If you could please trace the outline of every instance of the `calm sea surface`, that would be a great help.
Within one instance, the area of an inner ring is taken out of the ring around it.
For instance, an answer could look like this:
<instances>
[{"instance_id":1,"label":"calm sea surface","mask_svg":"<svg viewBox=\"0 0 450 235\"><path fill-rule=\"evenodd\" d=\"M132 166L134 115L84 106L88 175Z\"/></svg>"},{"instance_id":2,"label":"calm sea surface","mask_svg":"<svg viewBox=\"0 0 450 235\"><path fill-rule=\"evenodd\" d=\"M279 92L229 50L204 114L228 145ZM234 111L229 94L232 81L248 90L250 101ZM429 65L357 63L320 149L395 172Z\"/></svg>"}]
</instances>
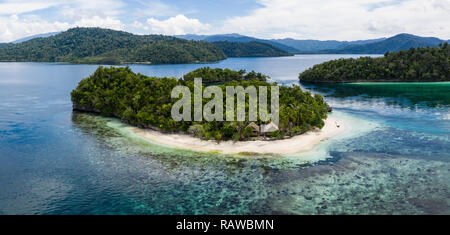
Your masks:
<instances>
[{"instance_id":1,"label":"calm sea surface","mask_svg":"<svg viewBox=\"0 0 450 235\"><path fill-rule=\"evenodd\" d=\"M117 121L92 115L72 112L70 93L82 79L94 72L97 66L47 63L0 63L0 214L357 214L450 214L450 83L344 84L303 88L323 94L336 112L376 124L378 127L361 135L332 142L321 147L331 157L324 161L309 164L291 159L268 159L256 157L252 159L228 158L218 155L170 149L154 145L132 137L114 127ZM253 70L270 75L274 81L285 83L297 83L298 73L315 64L342 57L358 57L354 55L301 55L293 57L269 58L238 58L207 65L129 65L133 71L152 76L180 76L202 66Z\"/></svg>"}]
</instances>

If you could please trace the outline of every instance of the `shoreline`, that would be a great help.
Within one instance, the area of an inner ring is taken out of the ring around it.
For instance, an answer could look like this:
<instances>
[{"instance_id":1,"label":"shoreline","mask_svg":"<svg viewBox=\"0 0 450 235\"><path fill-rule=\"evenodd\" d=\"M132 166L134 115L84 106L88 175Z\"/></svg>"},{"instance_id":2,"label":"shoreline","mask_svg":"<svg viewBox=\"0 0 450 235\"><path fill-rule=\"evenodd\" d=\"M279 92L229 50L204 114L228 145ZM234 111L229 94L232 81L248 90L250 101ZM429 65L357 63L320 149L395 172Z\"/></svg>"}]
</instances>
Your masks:
<instances>
[{"instance_id":1,"label":"shoreline","mask_svg":"<svg viewBox=\"0 0 450 235\"><path fill-rule=\"evenodd\" d=\"M144 129L136 127L126 127L127 130L149 142L168 147L188 150L200 152L211 152L230 155L241 154L271 154L290 155L310 151L323 141L336 136L346 133L352 129L350 123L343 119L330 116L325 121L325 125L322 129L310 131L304 134L281 140L276 140L264 141L260 140L252 141L223 141L218 143L213 140L204 140L184 134L168 134L148 129Z\"/></svg>"}]
</instances>

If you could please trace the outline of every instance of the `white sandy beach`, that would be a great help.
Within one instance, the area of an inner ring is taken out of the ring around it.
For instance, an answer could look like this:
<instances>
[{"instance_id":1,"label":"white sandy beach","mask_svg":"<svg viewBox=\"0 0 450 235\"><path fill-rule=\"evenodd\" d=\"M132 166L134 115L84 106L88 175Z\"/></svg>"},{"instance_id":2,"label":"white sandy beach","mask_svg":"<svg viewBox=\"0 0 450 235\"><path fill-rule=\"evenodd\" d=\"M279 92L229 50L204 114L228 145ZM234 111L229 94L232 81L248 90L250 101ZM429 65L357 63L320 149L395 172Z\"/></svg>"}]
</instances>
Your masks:
<instances>
[{"instance_id":1,"label":"white sandy beach","mask_svg":"<svg viewBox=\"0 0 450 235\"><path fill-rule=\"evenodd\" d=\"M311 131L302 135L296 136L288 139L271 141L241 141L237 142L229 141L223 141L219 143L215 141L205 141L188 135L180 134L166 134L151 130L133 127L129 127L133 133L141 137L154 143L170 147L205 152L217 152L225 154L253 153L260 154L279 154L286 155L304 152L312 149L322 141L348 131L351 129L349 123L344 120L339 120L333 117L329 117L325 122L325 126L321 130Z\"/></svg>"}]
</instances>

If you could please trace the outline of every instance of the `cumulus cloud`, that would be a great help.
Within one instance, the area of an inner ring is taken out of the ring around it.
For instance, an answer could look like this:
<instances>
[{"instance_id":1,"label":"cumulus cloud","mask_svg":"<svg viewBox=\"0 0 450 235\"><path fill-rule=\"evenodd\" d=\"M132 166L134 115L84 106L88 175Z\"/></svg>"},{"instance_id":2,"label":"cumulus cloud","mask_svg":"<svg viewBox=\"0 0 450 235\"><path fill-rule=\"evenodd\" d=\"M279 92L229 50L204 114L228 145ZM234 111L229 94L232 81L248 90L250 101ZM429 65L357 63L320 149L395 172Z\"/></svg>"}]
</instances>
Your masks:
<instances>
[{"instance_id":1,"label":"cumulus cloud","mask_svg":"<svg viewBox=\"0 0 450 235\"><path fill-rule=\"evenodd\" d=\"M390 36L394 34L406 32L425 36L429 35L441 37L447 39L450 35L450 30L448 26L450 7L450 0L431 0L427 1L417 0L368 0L364 1L358 0L348 0L344 1L338 0L305 0L301 1L293 0L258 0L262 7L255 10L246 16L234 17L227 19L219 31L224 32L234 32L268 38L282 38L288 36L297 38L332 39L346 40L365 39L377 37Z\"/></svg>"},{"instance_id":2,"label":"cumulus cloud","mask_svg":"<svg viewBox=\"0 0 450 235\"><path fill-rule=\"evenodd\" d=\"M32 1L34 2L27 1L13 0L15 1L8 0L10 1L3 1L0 5L0 15L8 15L25 13L34 11L39 10L45 9L54 6L61 4L57 1Z\"/></svg>"},{"instance_id":3,"label":"cumulus cloud","mask_svg":"<svg viewBox=\"0 0 450 235\"><path fill-rule=\"evenodd\" d=\"M55 21L57 22L50 22L34 17L31 19L20 19L17 15L13 15L9 17L0 17L0 42L9 42L21 38L28 36L33 35L52 32L56 32L64 30L70 28L70 23Z\"/></svg>"},{"instance_id":4,"label":"cumulus cloud","mask_svg":"<svg viewBox=\"0 0 450 235\"><path fill-rule=\"evenodd\" d=\"M174 17L171 17L165 20L158 20L154 18L150 18L146 21L151 32L152 33L156 33L170 35L175 35L191 33L198 33L210 30L211 28L210 24L205 24L201 23L198 19L188 18L181 14Z\"/></svg>"},{"instance_id":5,"label":"cumulus cloud","mask_svg":"<svg viewBox=\"0 0 450 235\"><path fill-rule=\"evenodd\" d=\"M122 30L126 27L121 21L110 17L102 17L96 16L81 19L72 23L56 21L52 22L47 21L36 16L26 17L28 18L22 18L16 15L14 15L7 17L0 17L0 42L9 42L32 35L64 31L70 28L77 27L98 27L118 30Z\"/></svg>"},{"instance_id":6,"label":"cumulus cloud","mask_svg":"<svg viewBox=\"0 0 450 235\"><path fill-rule=\"evenodd\" d=\"M57 1L51 0L37 0L31 1L19 0L9 1L0 2L0 42L8 42L32 35L62 31L75 27L99 27L119 30L123 30L125 26L118 17L121 13L122 9L125 5L121 0L61 0ZM47 9L51 8L56 14L52 15L53 20L48 20L34 13L37 11Z\"/></svg>"},{"instance_id":7,"label":"cumulus cloud","mask_svg":"<svg viewBox=\"0 0 450 235\"><path fill-rule=\"evenodd\" d=\"M65 4L62 4L60 8L57 12L60 18L64 18L66 20L79 20L85 18L90 18L96 16L103 18L110 17L117 17L123 13L125 13L123 9L126 5L123 1L119 0L73 0L69 1L65 1Z\"/></svg>"},{"instance_id":8,"label":"cumulus cloud","mask_svg":"<svg viewBox=\"0 0 450 235\"><path fill-rule=\"evenodd\" d=\"M75 27L95 27L106 28L110 29L121 30L125 28L125 26L120 20L112 18L113 17L104 17L104 18L97 16L93 16L95 17L87 18L83 18L75 22L72 26Z\"/></svg>"}]
</instances>

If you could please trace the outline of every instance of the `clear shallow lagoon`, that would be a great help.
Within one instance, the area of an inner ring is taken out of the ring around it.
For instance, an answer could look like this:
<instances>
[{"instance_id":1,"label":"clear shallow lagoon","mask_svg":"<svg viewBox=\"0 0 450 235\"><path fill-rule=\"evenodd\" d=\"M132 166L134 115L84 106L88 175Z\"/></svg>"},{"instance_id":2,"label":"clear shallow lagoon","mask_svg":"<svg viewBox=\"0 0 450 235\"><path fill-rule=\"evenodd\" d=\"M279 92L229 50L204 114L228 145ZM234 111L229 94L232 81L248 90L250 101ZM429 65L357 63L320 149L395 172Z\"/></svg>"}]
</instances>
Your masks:
<instances>
[{"instance_id":1,"label":"clear shallow lagoon","mask_svg":"<svg viewBox=\"0 0 450 235\"><path fill-rule=\"evenodd\" d=\"M80 80L95 71L96 65L79 65L36 63L0 63L0 214L342 214L371 213L394 214L450 214L450 83L418 84L345 84L329 87L308 87L316 92L327 94L327 100L338 112L377 123L381 127L356 138L337 140L321 146L332 159L308 165L294 160L254 158L256 159L226 158L219 155L167 149L131 137L111 127L112 120L92 115L72 112L70 94ZM296 82L299 71L318 63L344 55L302 55L293 57L271 58L248 58L230 59L207 66L261 71L272 76L275 81ZM203 65L130 65L133 71L153 76L179 76Z\"/></svg>"}]
</instances>

